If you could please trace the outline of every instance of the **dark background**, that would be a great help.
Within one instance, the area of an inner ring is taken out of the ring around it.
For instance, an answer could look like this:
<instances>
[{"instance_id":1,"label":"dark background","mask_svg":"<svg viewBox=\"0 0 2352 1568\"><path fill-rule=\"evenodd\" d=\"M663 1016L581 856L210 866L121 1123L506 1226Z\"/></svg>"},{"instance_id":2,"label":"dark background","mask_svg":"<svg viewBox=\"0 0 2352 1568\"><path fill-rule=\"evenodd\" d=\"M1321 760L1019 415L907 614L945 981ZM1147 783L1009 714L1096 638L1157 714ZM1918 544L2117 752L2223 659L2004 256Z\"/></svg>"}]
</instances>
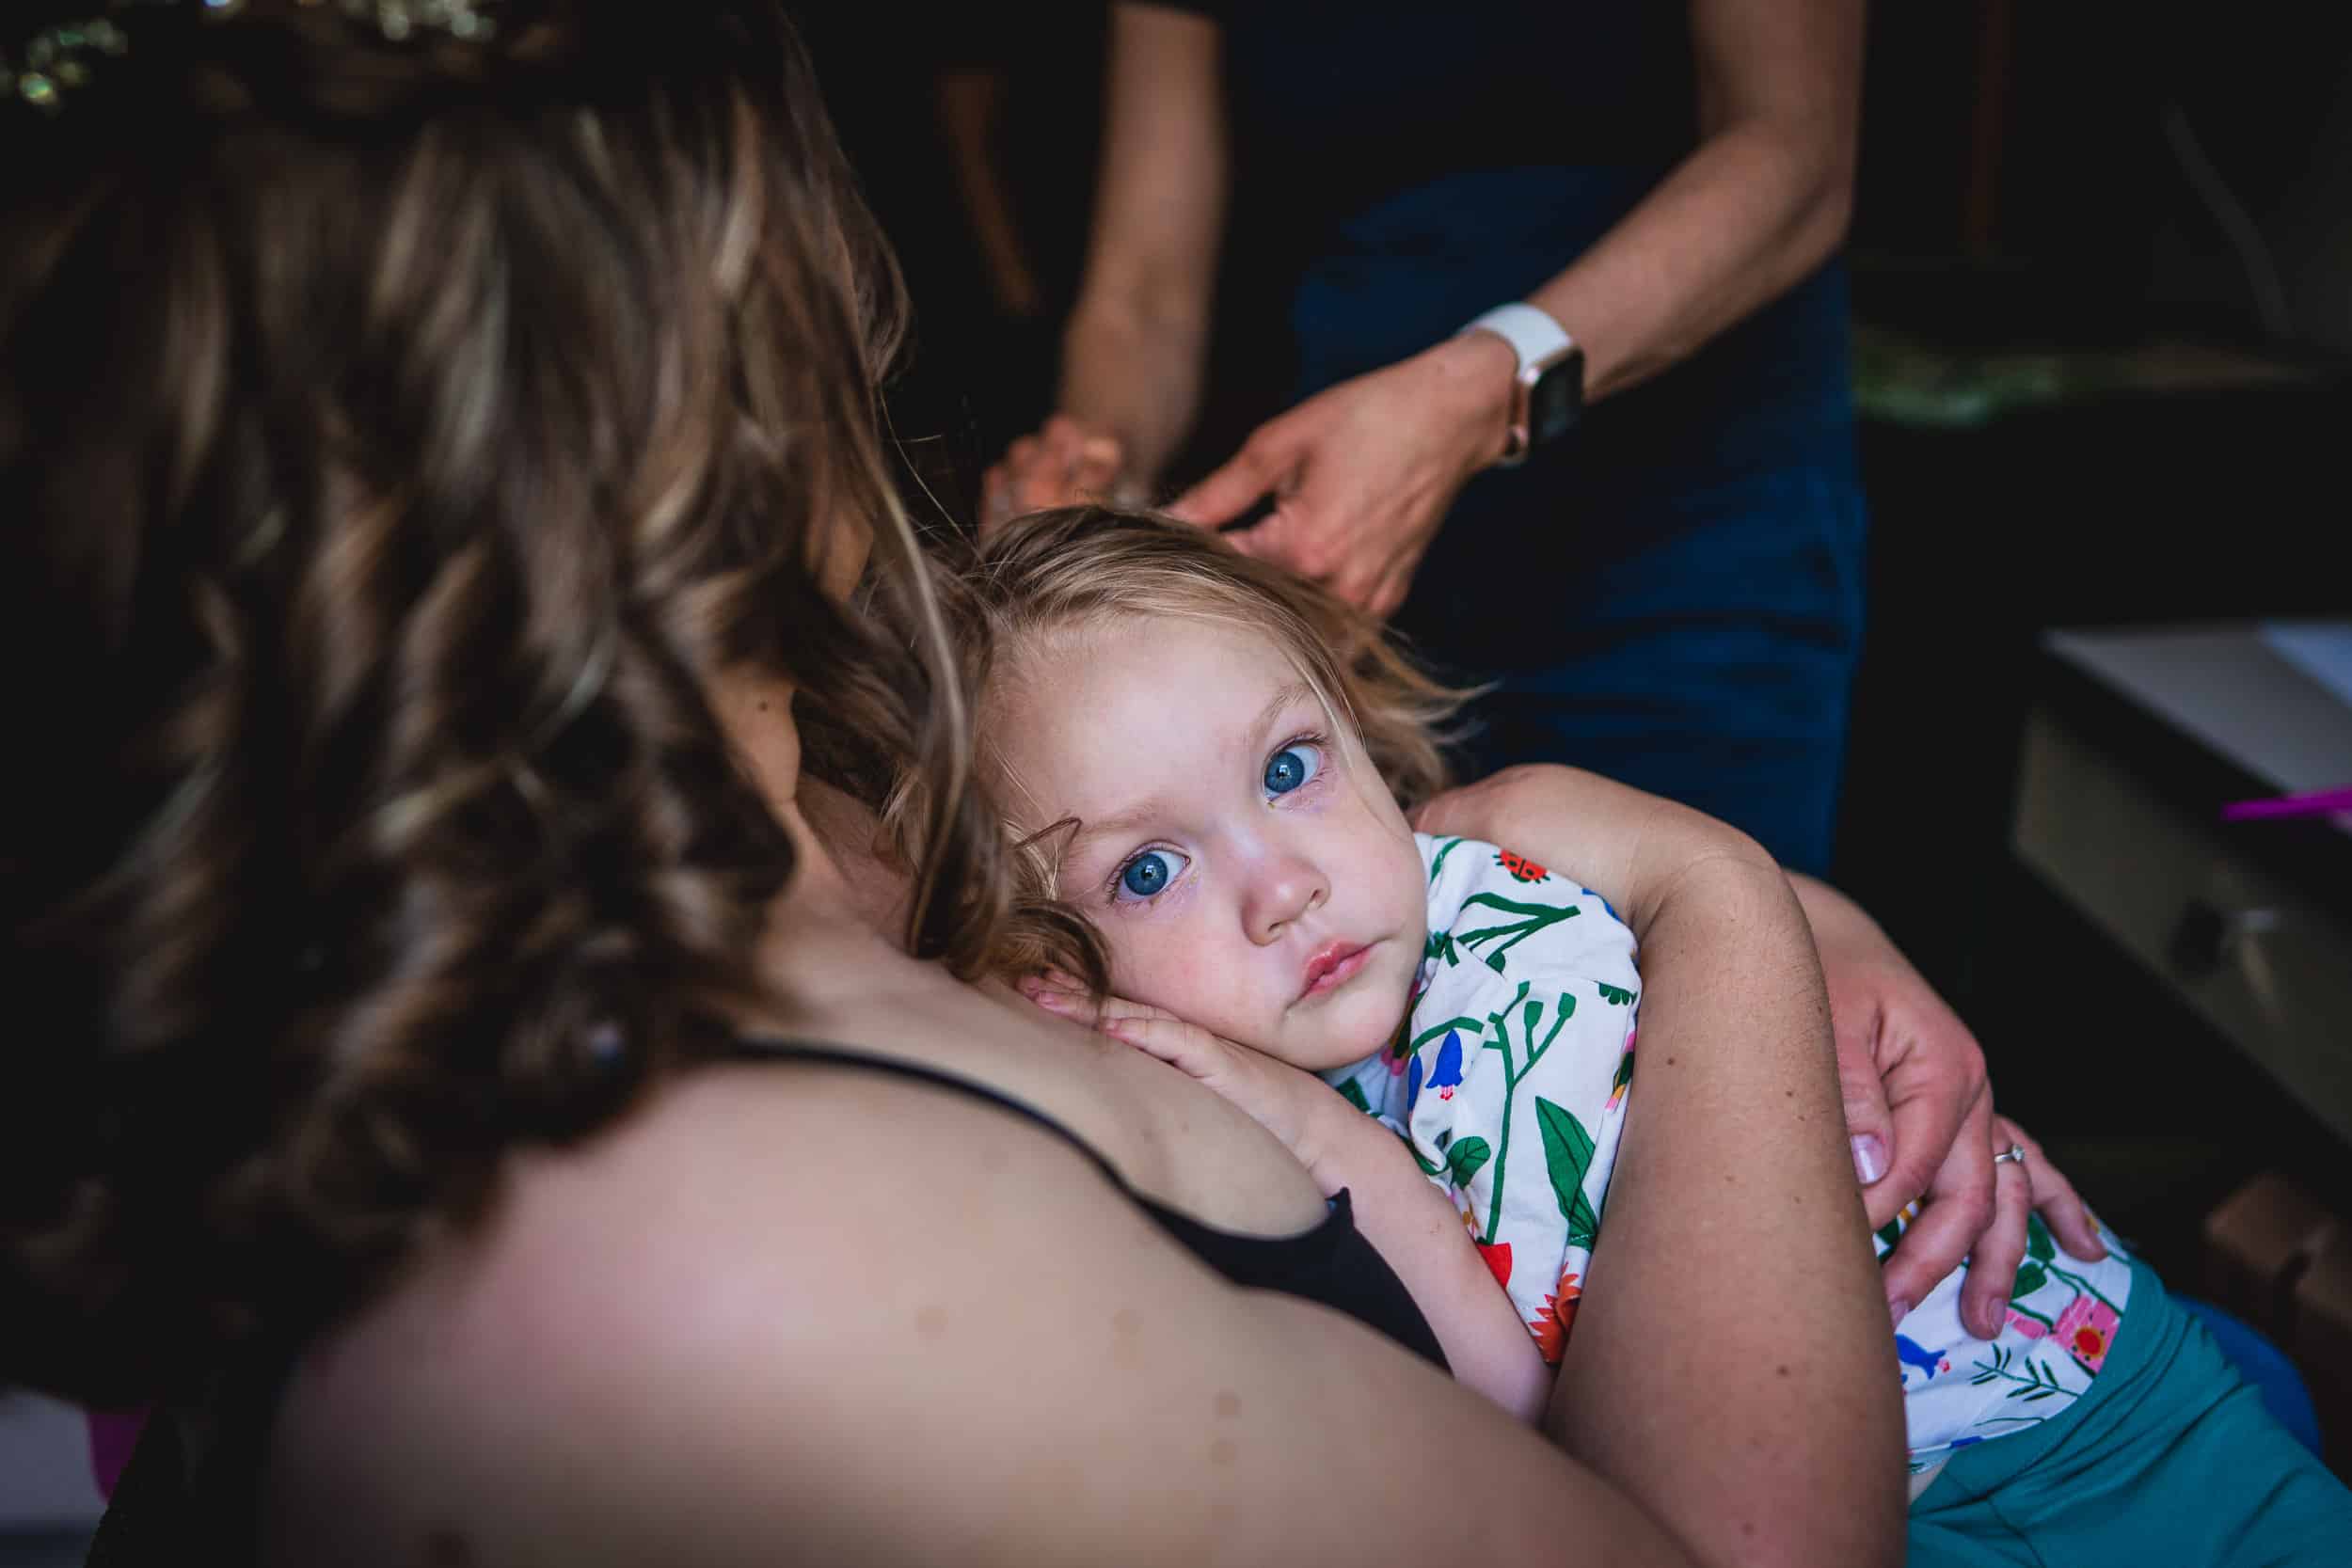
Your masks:
<instances>
[{"instance_id":1,"label":"dark background","mask_svg":"<svg viewBox=\"0 0 2352 1568\"><path fill-rule=\"evenodd\" d=\"M1981 1037L2004 1107L2042 1135L2110 1220L2174 1277L2194 1280L2199 1217L2250 1171L2280 1164L2352 1213L2344 1148L2017 863L2008 847L2020 722L2048 680L2037 639L2047 628L2352 612L2342 462L2352 409L2352 10L2297 4L2037 6L1990 0L1972 6L1878 5L1871 12L1863 150L1851 240L1864 464L1872 514L1868 642L1859 679L1835 878L1871 910ZM1026 7L812 7L806 26L839 123L910 277L920 330L891 410L913 462L949 514L964 515L980 466L1048 410L1058 325L1082 260L1100 106L1101 8L1068 1ZM1007 173L1038 291L1034 309L1009 309L984 266L954 174L953 140L978 135ZM1237 332L1218 351L1199 461L1215 459L1263 415ZM940 87L959 71L995 84L1000 108L989 124L949 123Z\"/></svg>"}]
</instances>

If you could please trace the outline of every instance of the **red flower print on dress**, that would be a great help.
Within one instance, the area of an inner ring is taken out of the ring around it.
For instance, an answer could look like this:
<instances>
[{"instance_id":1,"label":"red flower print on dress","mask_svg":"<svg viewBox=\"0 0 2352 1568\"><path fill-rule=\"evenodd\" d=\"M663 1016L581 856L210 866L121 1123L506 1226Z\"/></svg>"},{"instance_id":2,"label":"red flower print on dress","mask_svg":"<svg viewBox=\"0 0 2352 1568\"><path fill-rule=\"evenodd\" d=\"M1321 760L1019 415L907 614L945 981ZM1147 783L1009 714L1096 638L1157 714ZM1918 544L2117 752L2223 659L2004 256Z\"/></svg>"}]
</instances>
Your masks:
<instances>
[{"instance_id":1,"label":"red flower print on dress","mask_svg":"<svg viewBox=\"0 0 2352 1568\"><path fill-rule=\"evenodd\" d=\"M2051 1336L2089 1372L2098 1373L2113 1343L2114 1334L2120 1321L2118 1314L2106 1304L2090 1294L2081 1294L2058 1317Z\"/></svg>"},{"instance_id":2,"label":"red flower print on dress","mask_svg":"<svg viewBox=\"0 0 2352 1568\"><path fill-rule=\"evenodd\" d=\"M1514 851L1499 848L1496 856L1497 863L1509 872L1516 880L1526 883L1537 883L1549 879L1549 874L1546 867Z\"/></svg>"},{"instance_id":3,"label":"red flower print on dress","mask_svg":"<svg viewBox=\"0 0 2352 1568\"><path fill-rule=\"evenodd\" d=\"M1563 1272L1556 1292L1548 1293L1544 1304L1528 1326L1534 1338L1542 1358L1547 1365L1557 1366L1561 1360L1581 1297L1580 1275L1571 1271Z\"/></svg>"},{"instance_id":4,"label":"red flower print on dress","mask_svg":"<svg viewBox=\"0 0 2352 1568\"><path fill-rule=\"evenodd\" d=\"M1473 1243L1499 1285L1508 1288L1512 1269L1512 1245L1508 1243Z\"/></svg>"}]
</instances>

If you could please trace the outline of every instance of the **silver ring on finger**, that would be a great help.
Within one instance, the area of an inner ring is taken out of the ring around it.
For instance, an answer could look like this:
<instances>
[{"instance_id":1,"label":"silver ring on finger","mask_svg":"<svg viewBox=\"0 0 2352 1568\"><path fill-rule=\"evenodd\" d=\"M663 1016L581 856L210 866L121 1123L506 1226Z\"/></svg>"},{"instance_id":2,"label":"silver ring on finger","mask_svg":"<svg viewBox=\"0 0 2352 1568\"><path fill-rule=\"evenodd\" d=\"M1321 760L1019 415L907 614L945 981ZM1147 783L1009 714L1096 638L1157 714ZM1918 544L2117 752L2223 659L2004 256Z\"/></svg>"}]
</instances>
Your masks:
<instances>
[{"instance_id":1,"label":"silver ring on finger","mask_svg":"<svg viewBox=\"0 0 2352 1568\"><path fill-rule=\"evenodd\" d=\"M1993 1164L2014 1163L2022 1164L2026 1158L2026 1151L2022 1144L2013 1143L2005 1150L1993 1156Z\"/></svg>"}]
</instances>

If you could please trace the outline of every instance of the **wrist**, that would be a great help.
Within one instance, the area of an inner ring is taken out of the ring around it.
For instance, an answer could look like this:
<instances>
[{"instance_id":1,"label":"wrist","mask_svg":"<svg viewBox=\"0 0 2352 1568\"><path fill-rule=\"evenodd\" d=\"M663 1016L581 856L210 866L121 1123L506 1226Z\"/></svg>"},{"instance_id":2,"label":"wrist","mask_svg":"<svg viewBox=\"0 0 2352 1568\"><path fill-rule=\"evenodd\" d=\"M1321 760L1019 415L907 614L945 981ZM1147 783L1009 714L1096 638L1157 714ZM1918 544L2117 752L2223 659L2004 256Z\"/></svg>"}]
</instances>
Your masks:
<instances>
[{"instance_id":1,"label":"wrist","mask_svg":"<svg viewBox=\"0 0 2352 1568\"><path fill-rule=\"evenodd\" d=\"M1509 447L1518 361L1512 345L1492 332L1471 331L1455 336L1423 352L1447 406L1454 410L1464 473L1474 473L1502 460Z\"/></svg>"},{"instance_id":2,"label":"wrist","mask_svg":"<svg viewBox=\"0 0 2352 1568\"><path fill-rule=\"evenodd\" d=\"M1402 1147L1389 1130L1315 1076L1302 1071L1292 1125L1296 1132L1287 1144L1327 1198L1343 1188L1362 1185L1372 1162L1377 1159L1380 1145Z\"/></svg>"}]
</instances>

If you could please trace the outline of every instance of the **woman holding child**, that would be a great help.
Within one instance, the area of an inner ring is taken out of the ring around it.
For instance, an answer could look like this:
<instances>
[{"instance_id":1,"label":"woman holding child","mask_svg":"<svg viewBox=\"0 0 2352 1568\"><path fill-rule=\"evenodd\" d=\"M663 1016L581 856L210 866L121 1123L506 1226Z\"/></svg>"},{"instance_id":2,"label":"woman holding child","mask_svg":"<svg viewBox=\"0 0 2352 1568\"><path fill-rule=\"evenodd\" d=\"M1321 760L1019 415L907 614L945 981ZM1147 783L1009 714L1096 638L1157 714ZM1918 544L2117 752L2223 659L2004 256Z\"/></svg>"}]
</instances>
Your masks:
<instances>
[{"instance_id":1,"label":"woman holding child","mask_svg":"<svg viewBox=\"0 0 2352 1568\"><path fill-rule=\"evenodd\" d=\"M1502 1560L1885 1562L1902 1553L1900 1425L1881 1298L1845 1145L1820 971L1790 884L1747 840L1692 813L1571 773L1454 798L1459 829L1532 822L1642 939L1644 1067L1573 1344L1533 1429L1442 1372L1431 1326L1351 1212L1257 1119L1151 1056L964 979L1001 960L1014 854L975 783L970 715L929 576L889 487L872 395L898 330L893 270L849 182L790 30L759 0L638 10L560 0L407 6L152 0L107 15L17 7L0 46L21 92L0 259L0 472L18 506L1 569L18 722L42 754L11 773L4 890L11 995L27 1042L4 1116L7 1375L100 1403L162 1399L103 1547L118 1555L309 1562L1384 1560L1469 1549Z\"/></svg>"}]
</instances>

